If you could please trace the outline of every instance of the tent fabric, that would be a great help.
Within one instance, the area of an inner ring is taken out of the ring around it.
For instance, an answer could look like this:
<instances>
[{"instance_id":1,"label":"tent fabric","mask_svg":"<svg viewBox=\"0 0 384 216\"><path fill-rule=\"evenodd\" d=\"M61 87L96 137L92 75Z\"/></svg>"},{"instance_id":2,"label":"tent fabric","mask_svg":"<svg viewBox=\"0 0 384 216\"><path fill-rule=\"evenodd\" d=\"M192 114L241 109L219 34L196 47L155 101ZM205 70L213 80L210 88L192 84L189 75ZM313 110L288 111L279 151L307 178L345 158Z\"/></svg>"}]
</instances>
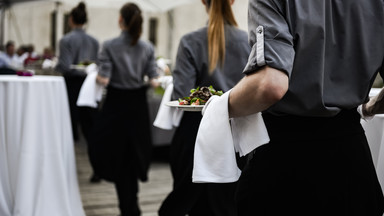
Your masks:
<instances>
[{"instance_id":1,"label":"tent fabric","mask_svg":"<svg viewBox=\"0 0 384 216\"><path fill-rule=\"evenodd\" d=\"M124 4L128 2L132 2L138 5L143 11L156 12L164 12L181 5L186 4L197 1L198 0L84 0L85 3L90 7L115 7L119 8ZM78 4L79 0L61 0L61 2L75 5ZM55 0L50 0L53 1L57 1Z\"/></svg>"},{"instance_id":2,"label":"tent fabric","mask_svg":"<svg viewBox=\"0 0 384 216\"><path fill-rule=\"evenodd\" d=\"M78 4L78 3L82 1L86 3L87 7L120 8L124 3L131 2L137 4L143 11L150 12L165 12L174 8L181 5L188 4L199 0L5 0L5 3L14 4L26 2L39 1L45 1L58 2L74 6Z\"/></svg>"}]
</instances>

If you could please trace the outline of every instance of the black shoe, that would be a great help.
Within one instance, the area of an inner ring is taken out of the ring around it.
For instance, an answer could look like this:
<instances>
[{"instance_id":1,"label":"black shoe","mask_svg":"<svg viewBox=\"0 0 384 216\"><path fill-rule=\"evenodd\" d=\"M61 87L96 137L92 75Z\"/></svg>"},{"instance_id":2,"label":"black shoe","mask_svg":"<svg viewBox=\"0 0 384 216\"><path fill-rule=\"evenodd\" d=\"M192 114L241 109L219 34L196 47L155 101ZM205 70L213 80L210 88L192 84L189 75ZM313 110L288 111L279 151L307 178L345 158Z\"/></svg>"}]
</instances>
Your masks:
<instances>
[{"instance_id":1,"label":"black shoe","mask_svg":"<svg viewBox=\"0 0 384 216\"><path fill-rule=\"evenodd\" d=\"M92 175L89 181L92 183L97 183L101 182L101 178L95 174L92 174Z\"/></svg>"}]
</instances>

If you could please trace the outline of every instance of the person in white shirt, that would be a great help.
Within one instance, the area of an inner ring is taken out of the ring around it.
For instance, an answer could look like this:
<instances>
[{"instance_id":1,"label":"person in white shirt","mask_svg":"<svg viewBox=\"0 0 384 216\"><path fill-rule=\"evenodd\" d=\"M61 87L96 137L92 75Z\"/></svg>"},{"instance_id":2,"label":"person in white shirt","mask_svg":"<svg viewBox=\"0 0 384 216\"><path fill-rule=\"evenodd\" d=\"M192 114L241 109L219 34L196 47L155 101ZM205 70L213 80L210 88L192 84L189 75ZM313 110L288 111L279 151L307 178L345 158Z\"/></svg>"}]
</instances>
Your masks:
<instances>
[{"instance_id":1,"label":"person in white shirt","mask_svg":"<svg viewBox=\"0 0 384 216\"><path fill-rule=\"evenodd\" d=\"M10 70L14 70L21 67L22 66L16 53L15 52L15 45L13 41L8 41L5 46L5 52L0 52L0 67L2 71L5 70L9 71Z\"/></svg>"}]
</instances>

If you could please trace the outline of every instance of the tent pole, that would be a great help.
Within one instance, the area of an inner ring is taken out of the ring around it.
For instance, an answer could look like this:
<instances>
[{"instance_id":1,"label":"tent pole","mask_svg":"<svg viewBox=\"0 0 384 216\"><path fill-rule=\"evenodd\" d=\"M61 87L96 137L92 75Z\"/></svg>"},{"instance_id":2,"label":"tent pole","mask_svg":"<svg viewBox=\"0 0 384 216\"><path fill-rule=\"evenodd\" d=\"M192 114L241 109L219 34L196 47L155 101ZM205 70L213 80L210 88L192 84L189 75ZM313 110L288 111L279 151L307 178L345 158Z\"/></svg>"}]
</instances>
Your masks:
<instances>
[{"instance_id":1,"label":"tent pole","mask_svg":"<svg viewBox=\"0 0 384 216\"><path fill-rule=\"evenodd\" d=\"M0 6L0 31L0 51L2 47L3 48L4 48L5 40L5 15L7 8L10 8L11 2L10 4L10 0L3 0Z\"/></svg>"},{"instance_id":2,"label":"tent pole","mask_svg":"<svg viewBox=\"0 0 384 216\"><path fill-rule=\"evenodd\" d=\"M2 6L0 9L0 31L1 29L0 34L0 47L2 48L4 44L4 36L5 20L5 6Z\"/></svg>"},{"instance_id":3,"label":"tent pole","mask_svg":"<svg viewBox=\"0 0 384 216\"><path fill-rule=\"evenodd\" d=\"M168 34L168 42L167 57L168 59L172 59L172 52L173 46L174 40L173 42L174 25L174 11L173 9L167 12L168 24L169 29Z\"/></svg>"},{"instance_id":4,"label":"tent pole","mask_svg":"<svg viewBox=\"0 0 384 216\"><path fill-rule=\"evenodd\" d=\"M51 38L50 36L51 44L51 48L56 54L57 46L57 28L58 24L59 8L61 4L59 1L56 1L55 3L54 1L55 7L52 13L51 14Z\"/></svg>"}]
</instances>

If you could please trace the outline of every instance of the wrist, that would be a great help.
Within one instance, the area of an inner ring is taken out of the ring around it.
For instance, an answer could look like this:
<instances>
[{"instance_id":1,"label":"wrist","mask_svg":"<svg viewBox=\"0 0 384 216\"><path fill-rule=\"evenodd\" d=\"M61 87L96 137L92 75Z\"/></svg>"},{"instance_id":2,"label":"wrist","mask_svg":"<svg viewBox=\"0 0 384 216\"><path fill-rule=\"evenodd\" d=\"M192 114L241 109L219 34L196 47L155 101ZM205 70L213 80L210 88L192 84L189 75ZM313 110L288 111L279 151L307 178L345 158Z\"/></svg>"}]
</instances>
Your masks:
<instances>
[{"instance_id":1,"label":"wrist","mask_svg":"<svg viewBox=\"0 0 384 216\"><path fill-rule=\"evenodd\" d=\"M368 104L363 104L362 107L362 114L367 117L373 116L373 114L368 110L367 105Z\"/></svg>"}]
</instances>

